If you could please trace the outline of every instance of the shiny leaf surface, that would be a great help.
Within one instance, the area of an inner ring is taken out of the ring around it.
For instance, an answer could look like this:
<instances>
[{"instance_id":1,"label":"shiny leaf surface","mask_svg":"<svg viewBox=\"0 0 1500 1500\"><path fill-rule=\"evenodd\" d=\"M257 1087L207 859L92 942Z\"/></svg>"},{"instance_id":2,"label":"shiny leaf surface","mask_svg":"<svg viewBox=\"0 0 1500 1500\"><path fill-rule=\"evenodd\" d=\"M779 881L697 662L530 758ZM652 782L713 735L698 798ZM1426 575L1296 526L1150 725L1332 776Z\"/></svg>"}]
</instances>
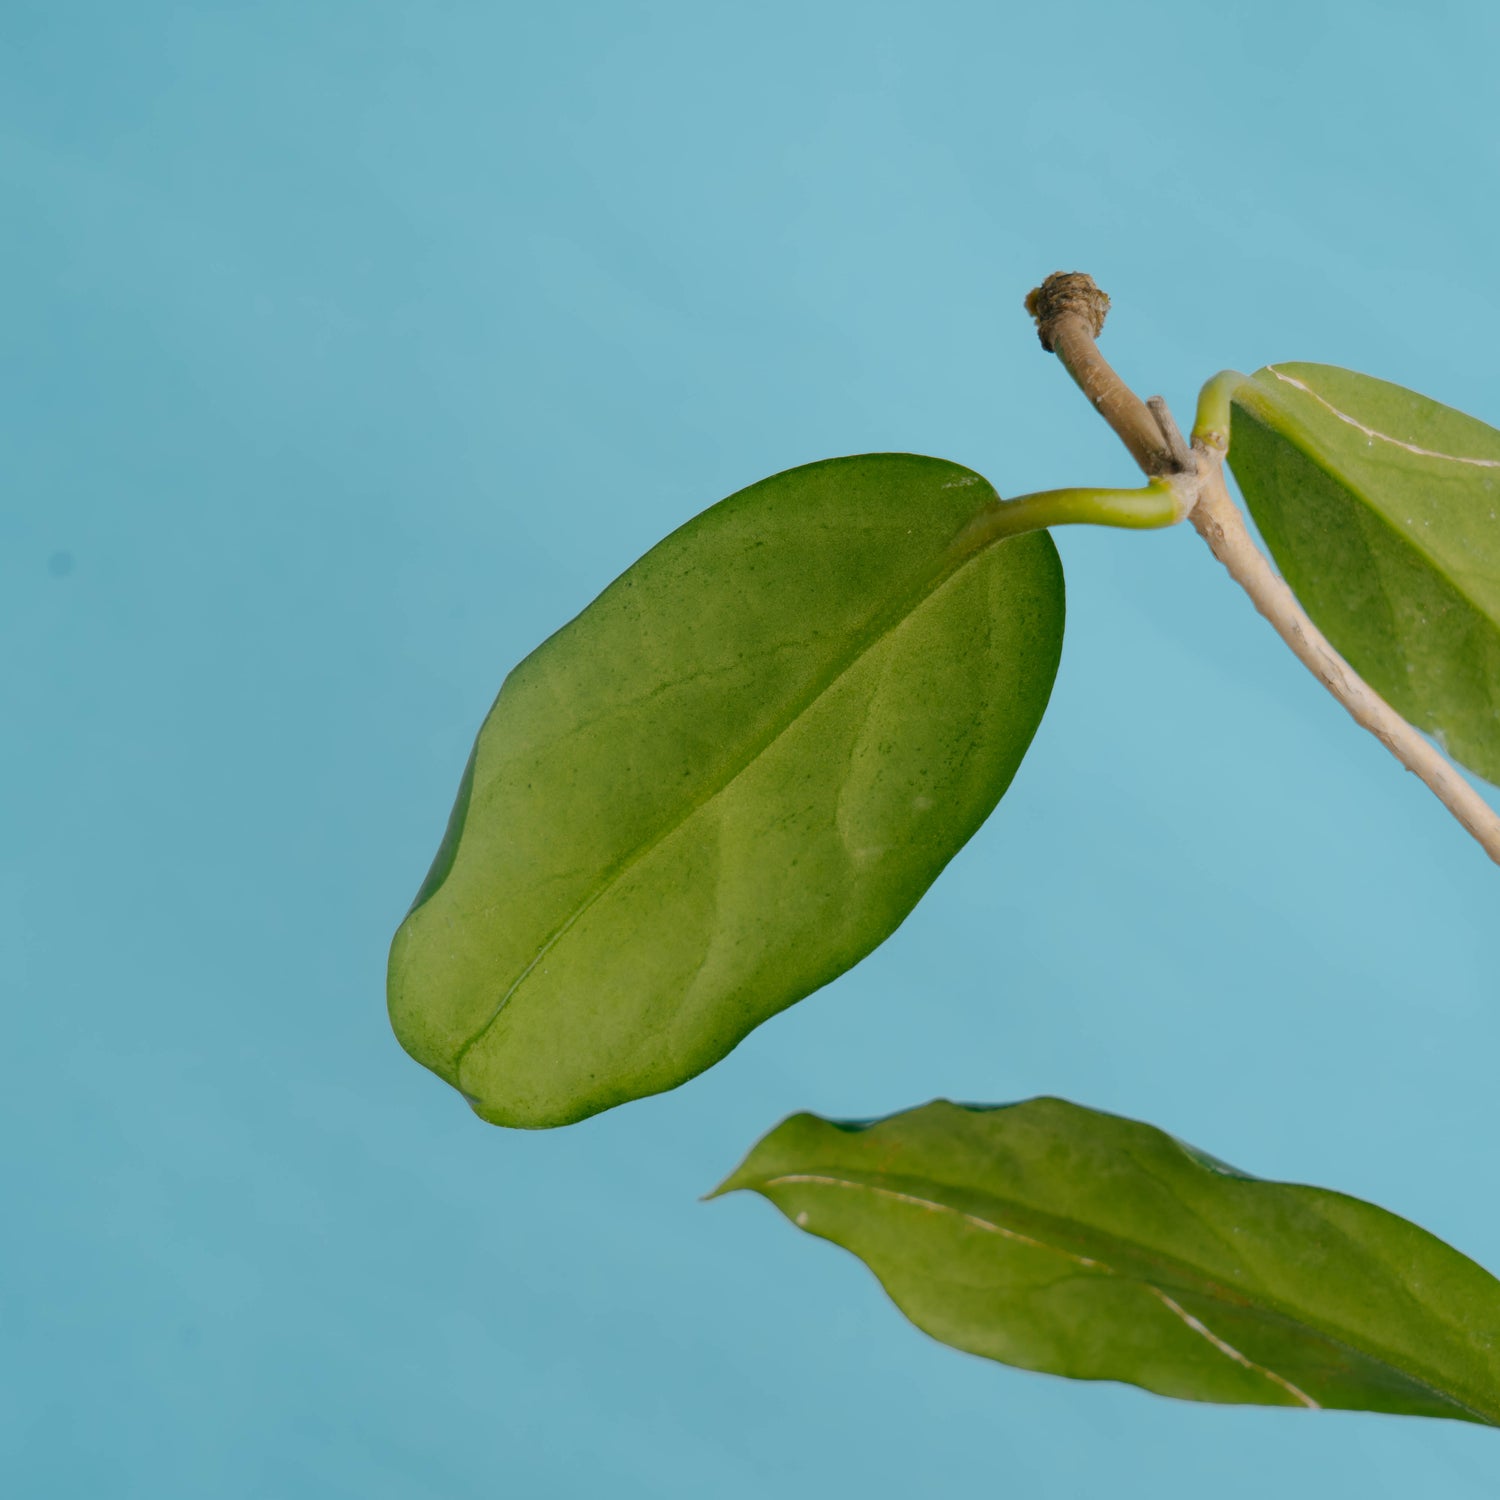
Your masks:
<instances>
[{"instance_id":1,"label":"shiny leaf surface","mask_svg":"<svg viewBox=\"0 0 1500 1500\"><path fill-rule=\"evenodd\" d=\"M889 935L1006 791L1043 714L1060 654L1064 595L1057 553L1045 532L997 541L993 527L1001 504L983 478L955 464L911 455L869 455L814 464L772 477L714 506L662 542L511 673L479 735L439 857L393 943L388 979L391 1020L406 1050L462 1091L485 1120L516 1126L554 1126L681 1083L722 1057L755 1026L846 970Z\"/></svg>"}]
</instances>

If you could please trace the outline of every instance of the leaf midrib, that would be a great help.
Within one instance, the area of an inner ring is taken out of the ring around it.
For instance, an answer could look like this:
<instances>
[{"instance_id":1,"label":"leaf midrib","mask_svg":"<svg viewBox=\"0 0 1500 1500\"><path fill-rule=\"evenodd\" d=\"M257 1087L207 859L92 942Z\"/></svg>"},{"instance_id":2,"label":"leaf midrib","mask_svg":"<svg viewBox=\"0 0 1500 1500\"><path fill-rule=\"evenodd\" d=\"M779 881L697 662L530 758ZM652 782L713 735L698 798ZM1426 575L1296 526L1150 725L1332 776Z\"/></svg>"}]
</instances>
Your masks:
<instances>
[{"instance_id":1,"label":"leaf midrib","mask_svg":"<svg viewBox=\"0 0 1500 1500\"><path fill-rule=\"evenodd\" d=\"M1154 1247L1148 1247L1107 1230L1089 1228L1088 1235L1103 1240L1108 1255L1119 1247L1135 1253L1148 1263L1178 1272L1187 1290L1231 1308L1238 1304L1261 1318L1274 1318L1389 1370L1400 1379L1468 1413L1487 1426L1500 1426L1500 1413L1489 1414L1430 1378L1405 1368L1385 1353L1372 1353L1346 1336L1325 1331L1265 1292L1241 1294L1208 1278L1205 1273ZM1033 1245L1078 1264L1087 1260L1107 1275L1144 1286L1159 1294L1171 1291L1171 1284L1161 1286L1137 1273L1120 1269L1097 1256L1068 1250L1006 1225L978 1220L1004 1235L1017 1235ZM987 1189L970 1188L923 1179L901 1179L924 1185L930 1191L948 1191L983 1198L1015 1213L1065 1226L1070 1222L1044 1210L1034 1209ZM815 1174L831 1184L878 1193L901 1192L824 1169ZM938 1197L922 1199L928 1206L965 1218L980 1218ZM766 1189L789 1179L806 1181L812 1172L784 1173L763 1180Z\"/></svg>"},{"instance_id":2,"label":"leaf midrib","mask_svg":"<svg viewBox=\"0 0 1500 1500\"><path fill-rule=\"evenodd\" d=\"M474 1034L459 1047L452 1064L452 1082L458 1087L465 1058L492 1027L533 971L577 922L633 868L731 786L880 643L938 595L968 567L993 548L1012 538L1006 535L992 536L976 524L1002 504L991 488L990 502L957 529L932 566L917 575L915 582L868 618L851 653L818 679L741 759L730 762L723 780L701 789L686 805L681 814L621 856L601 877L598 885L545 938L534 955L506 989Z\"/></svg>"}]
</instances>

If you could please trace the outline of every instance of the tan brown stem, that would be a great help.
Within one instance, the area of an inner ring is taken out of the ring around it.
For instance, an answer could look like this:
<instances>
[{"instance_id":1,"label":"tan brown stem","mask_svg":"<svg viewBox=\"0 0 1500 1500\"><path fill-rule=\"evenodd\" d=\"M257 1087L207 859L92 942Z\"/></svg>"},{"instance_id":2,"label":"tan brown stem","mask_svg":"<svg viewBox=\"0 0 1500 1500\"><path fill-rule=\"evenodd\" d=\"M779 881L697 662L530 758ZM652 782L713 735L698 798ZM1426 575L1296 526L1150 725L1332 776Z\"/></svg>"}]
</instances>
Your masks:
<instances>
[{"instance_id":1,"label":"tan brown stem","mask_svg":"<svg viewBox=\"0 0 1500 1500\"><path fill-rule=\"evenodd\" d=\"M1500 817L1468 783L1453 765L1361 678L1337 652L1307 616L1288 587L1250 537L1242 513L1229 495L1217 456L1201 452L1199 494L1188 518L1216 557L1293 652L1362 727L1370 731L1410 771L1423 781L1496 863L1500 865Z\"/></svg>"},{"instance_id":2,"label":"tan brown stem","mask_svg":"<svg viewBox=\"0 0 1500 1500\"><path fill-rule=\"evenodd\" d=\"M1148 397L1146 404L1171 452L1176 472L1183 473L1193 472L1196 465L1190 449L1175 421L1164 398L1159 395Z\"/></svg>"},{"instance_id":3,"label":"tan brown stem","mask_svg":"<svg viewBox=\"0 0 1500 1500\"><path fill-rule=\"evenodd\" d=\"M1173 444L1146 403L1142 402L1100 354L1096 342L1110 305L1108 296L1084 273L1054 273L1026 297L1027 310L1033 315L1043 348L1056 354L1084 394L1121 439L1143 472L1152 477L1184 471L1183 454L1173 452Z\"/></svg>"}]
</instances>

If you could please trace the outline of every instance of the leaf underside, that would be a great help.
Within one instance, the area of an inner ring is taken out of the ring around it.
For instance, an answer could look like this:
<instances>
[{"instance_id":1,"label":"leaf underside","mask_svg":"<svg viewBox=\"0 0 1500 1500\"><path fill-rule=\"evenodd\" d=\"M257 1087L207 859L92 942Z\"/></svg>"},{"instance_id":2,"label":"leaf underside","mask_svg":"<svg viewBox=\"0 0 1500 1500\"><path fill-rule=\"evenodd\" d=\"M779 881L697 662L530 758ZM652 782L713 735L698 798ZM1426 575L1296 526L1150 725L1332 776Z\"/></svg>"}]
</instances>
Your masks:
<instances>
[{"instance_id":1,"label":"leaf underside","mask_svg":"<svg viewBox=\"0 0 1500 1500\"><path fill-rule=\"evenodd\" d=\"M1500 1282L1442 1241L1387 1211L1335 1192L1250 1178L1149 1126L1049 1098L988 1109L940 1101L872 1123L838 1123L799 1113L772 1130L717 1192L750 1189L768 1198L795 1224L856 1254L915 1325L953 1347L1030 1370L1131 1383L1164 1395L1199 1401L1403 1413L1500 1425Z\"/></svg>"},{"instance_id":2,"label":"leaf underside","mask_svg":"<svg viewBox=\"0 0 1500 1500\"><path fill-rule=\"evenodd\" d=\"M1259 529L1285 578L1310 616L1352 666L1409 721L1432 733L1455 758L1492 782L1500 782L1500 430L1395 385L1330 366L1286 364L1263 368L1235 391L1229 461Z\"/></svg>"},{"instance_id":3,"label":"leaf underside","mask_svg":"<svg viewBox=\"0 0 1500 1500\"><path fill-rule=\"evenodd\" d=\"M514 1126L555 1126L681 1083L719 1059L758 1024L848 969L890 934L993 808L1015 773L1045 709L1061 648L1064 586L1054 546L1043 532L995 542L984 528L1001 503L980 475L945 461L899 453L832 460L778 474L715 505L662 542L511 673L478 737L438 859L392 945L388 991L392 1024L407 1051L463 1092L483 1119Z\"/></svg>"}]
</instances>

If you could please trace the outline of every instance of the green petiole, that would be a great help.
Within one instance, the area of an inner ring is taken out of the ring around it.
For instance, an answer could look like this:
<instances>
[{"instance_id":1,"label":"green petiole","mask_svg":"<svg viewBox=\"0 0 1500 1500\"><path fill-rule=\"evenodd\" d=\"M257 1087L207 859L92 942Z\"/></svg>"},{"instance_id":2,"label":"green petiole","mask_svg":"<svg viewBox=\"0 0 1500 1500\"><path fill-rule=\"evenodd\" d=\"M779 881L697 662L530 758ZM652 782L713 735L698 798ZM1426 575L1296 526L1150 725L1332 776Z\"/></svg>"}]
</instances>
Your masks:
<instances>
[{"instance_id":1,"label":"green petiole","mask_svg":"<svg viewBox=\"0 0 1500 1500\"><path fill-rule=\"evenodd\" d=\"M1230 427L1230 406L1234 391L1249 378L1236 371L1224 370L1209 379L1200 392L1192 434L1193 441L1203 443L1223 453L1228 450Z\"/></svg>"},{"instance_id":2,"label":"green petiole","mask_svg":"<svg viewBox=\"0 0 1500 1500\"><path fill-rule=\"evenodd\" d=\"M1005 501L976 519L970 530L970 539L980 545L1028 532L1062 525L1085 524L1137 530L1165 528L1181 520L1187 511L1174 478L1165 476L1153 479L1141 489L1069 488L1036 492Z\"/></svg>"}]
</instances>

